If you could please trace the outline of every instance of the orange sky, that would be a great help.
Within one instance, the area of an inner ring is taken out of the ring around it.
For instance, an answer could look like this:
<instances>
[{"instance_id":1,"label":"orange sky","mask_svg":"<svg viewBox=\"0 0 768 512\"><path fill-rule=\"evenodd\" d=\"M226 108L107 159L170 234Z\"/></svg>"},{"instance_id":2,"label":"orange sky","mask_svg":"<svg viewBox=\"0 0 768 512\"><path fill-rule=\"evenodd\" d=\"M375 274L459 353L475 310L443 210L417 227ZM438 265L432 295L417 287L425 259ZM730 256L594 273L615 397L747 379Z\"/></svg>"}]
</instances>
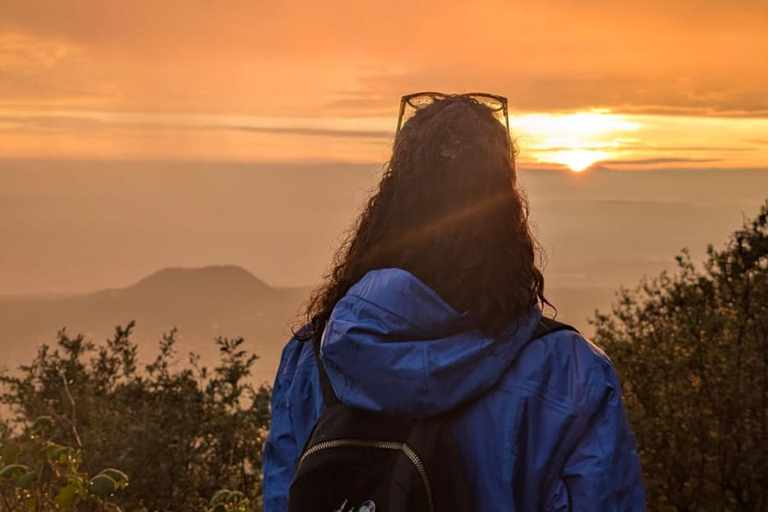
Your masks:
<instances>
[{"instance_id":1,"label":"orange sky","mask_svg":"<svg viewBox=\"0 0 768 512\"><path fill-rule=\"evenodd\" d=\"M258 161L318 160L368 162L384 160L391 141L399 95L419 90L486 91L505 95L510 99L512 128L522 150L521 161L529 167L563 165L579 171L594 164L623 169L656 167L767 167L768 155L768 2L756 0L713 1L643 0L532 0L516 1L390 0L386 2L309 0L129 0L0 0L0 158L131 159L188 159Z\"/></svg>"}]
</instances>

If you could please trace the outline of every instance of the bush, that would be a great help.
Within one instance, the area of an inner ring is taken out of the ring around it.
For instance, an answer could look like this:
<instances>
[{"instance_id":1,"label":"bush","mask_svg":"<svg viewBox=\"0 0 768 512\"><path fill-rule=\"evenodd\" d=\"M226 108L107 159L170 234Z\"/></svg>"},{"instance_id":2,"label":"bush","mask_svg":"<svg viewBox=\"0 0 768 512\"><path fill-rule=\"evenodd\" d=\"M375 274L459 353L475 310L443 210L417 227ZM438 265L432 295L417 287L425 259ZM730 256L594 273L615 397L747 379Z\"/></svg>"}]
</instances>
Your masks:
<instances>
[{"instance_id":1,"label":"bush","mask_svg":"<svg viewBox=\"0 0 768 512\"><path fill-rule=\"evenodd\" d=\"M135 323L131 322L124 328L117 326L114 337L99 347L80 335L72 337L63 330L58 333L56 347L42 346L31 364L20 367L16 375L0 375L0 383L4 390L0 402L13 411L14 417L8 423L6 437L29 426L41 415L53 418L50 437L67 446L76 446L82 457L80 464L88 475L94 468L117 467L129 475L132 483L113 498L116 504L128 511L203 510L209 505L230 510L260 509L262 448L269 426L269 387L254 387L248 380L257 357L243 350L243 339L217 338L221 361L212 371L200 366L198 356L191 355L188 364L176 367L176 329L163 336L156 359L142 370L138 370L137 347L129 338ZM218 489L231 489L228 501L211 502Z\"/></svg>"},{"instance_id":2,"label":"bush","mask_svg":"<svg viewBox=\"0 0 768 512\"><path fill-rule=\"evenodd\" d=\"M648 495L649 509L656 512L679 511L764 511L768 506L768 206L767 202L757 217L735 233L724 250L718 251L710 246L703 266L697 268L686 251L678 259L679 269L676 275L663 275L632 292L624 291L610 315L597 314L595 340L613 359L622 380L624 398L637 440Z\"/></svg>"}]
</instances>

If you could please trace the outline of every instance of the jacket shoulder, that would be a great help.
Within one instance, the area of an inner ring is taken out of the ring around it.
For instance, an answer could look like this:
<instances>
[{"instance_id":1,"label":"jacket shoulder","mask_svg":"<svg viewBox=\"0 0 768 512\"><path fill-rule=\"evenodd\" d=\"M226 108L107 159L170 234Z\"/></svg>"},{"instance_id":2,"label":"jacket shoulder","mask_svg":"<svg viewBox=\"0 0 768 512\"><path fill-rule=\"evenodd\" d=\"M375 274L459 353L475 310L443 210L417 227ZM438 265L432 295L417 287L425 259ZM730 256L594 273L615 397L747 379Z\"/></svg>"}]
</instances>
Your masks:
<instances>
[{"instance_id":1,"label":"jacket shoulder","mask_svg":"<svg viewBox=\"0 0 768 512\"><path fill-rule=\"evenodd\" d=\"M579 332L571 330L559 330L547 334L528 343L513 366L510 378L524 385L572 410L582 410L591 409L595 402L601 400L613 380L614 372L612 362L605 352Z\"/></svg>"},{"instance_id":2,"label":"jacket shoulder","mask_svg":"<svg viewBox=\"0 0 768 512\"><path fill-rule=\"evenodd\" d=\"M303 341L293 336L283 348L280 361L277 372L277 378L282 379L286 378L290 379L300 370L307 368L313 368L315 363L311 342L307 341Z\"/></svg>"}]
</instances>

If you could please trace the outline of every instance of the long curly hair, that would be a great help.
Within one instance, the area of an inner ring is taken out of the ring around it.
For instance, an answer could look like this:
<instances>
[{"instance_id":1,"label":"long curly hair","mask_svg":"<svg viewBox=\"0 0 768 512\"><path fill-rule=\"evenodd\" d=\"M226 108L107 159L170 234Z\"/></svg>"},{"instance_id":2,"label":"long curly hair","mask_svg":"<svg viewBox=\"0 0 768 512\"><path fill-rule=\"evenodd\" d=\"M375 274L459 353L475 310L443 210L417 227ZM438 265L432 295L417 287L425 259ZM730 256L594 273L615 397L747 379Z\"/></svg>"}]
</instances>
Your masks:
<instances>
[{"instance_id":1,"label":"long curly hair","mask_svg":"<svg viewBox=\"0 0 768 512\"><path fill-rule=\"evenodd\" d=\"M321 335L334 307L353 285L371 270L395 267L407 270L429 286L458 311L467 313L479 328L495 336L504 327L525 317L536 304L549 304L544 295L544 278L537 264L542 253L529 228L527 201L518 186L514 159L516 151L510 151L506 130L495 118L491 109L470 98L458 96L439 100L417 111L403 126L395 140L392 155L376 191L369 199L357 222L336 254L330 272L310 297L298 336L305 340Z\"/></svg>"}]
</instances>

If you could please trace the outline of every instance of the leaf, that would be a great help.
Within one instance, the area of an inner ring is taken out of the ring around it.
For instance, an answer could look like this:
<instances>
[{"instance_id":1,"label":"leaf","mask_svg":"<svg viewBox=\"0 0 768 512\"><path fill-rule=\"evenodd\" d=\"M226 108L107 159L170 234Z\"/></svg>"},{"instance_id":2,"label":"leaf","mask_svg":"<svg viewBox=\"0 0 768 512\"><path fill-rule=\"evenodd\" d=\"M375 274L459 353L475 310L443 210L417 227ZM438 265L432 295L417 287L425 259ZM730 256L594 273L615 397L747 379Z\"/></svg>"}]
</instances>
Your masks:
<instances>
[{"instance_id":1,"label":"leaf","mask_svg":"<svg viewBox=\"0 0 768 512\"><path fill-rule=\"evenodd\" d=\"M216 505L222 503L227 503L231 494L232 494L230 490L223 489L216 492L211 499L210 505Z\"/></svg>"},{"instance_id":2,"label":"leaf","mask_svg":"<svg viewBox=\"0 0 768 512\"><path fill-rule=\"evenodd\" d=\"M22 488L27 489L31 489L38 480L39 478L37 471L31 470L18 478L15 483L16 486Z\"/></svg>"},{"instance_id":3,"label":"leaf","mask_svg":"<svg viewBox=\"0 0 768 512\"><path fill-rule=\"evenodd\" d=\"M60 464L65 464L71 461L71 457L73 450L71 447L63 446L57 449L51 454L50 459L51 461L56 462Z\"/></svg>"},{"instance_id":4,"label":"leaf","mask_svg":"<svg viewBox=\"0 0 768 512\"><path fill-rule=\"evenodd\" d=\"M22 475L27 473L32 470L28 466L20 464L12 464L7 466L6 466L0 470L0 481L4 481L17 478Z\"/></svg>"},{"instance_id":5,"label":"leaf","mask_svg":"<svg viewBox=\"0 0 768 512\"><path fill-rule=\"evenodd\" d=\"M117 489L117 484L114 479L107 475L103 474L99 474L90 480L89 485L89 491L90 493L100 497L105 497L114 494Z\"/></svg>"},{"instance_id":6,"label":"leaf","mask_svg":"<svg viewBox=\"0 0 768 512\"><path fill-rule=\"evenodd\" d=\"M54 504L60 509L64 509L65 510L72 507L81 491L78 486L71 483L70 484L61 488L56 496L53 500Z\"/></svg>"},{"instance_id":7,"label":"leaf","mask_svg":"<svg viewBox=\"0 0 768 512\"><path fill-rule=\"evenodd\" d=\"M129 480L128 475L122 471L114 468L107 468L100 472L100 473L108 476L113 479L116 483L117 489L121 489L128 486Z\"/></svg>"},{"instance_id":8,"label":"leaf","mask_svg":"<svg viewBox=\"0 0 768 512\"><path fill-rule=\"evenodd\" d=\"M61 445L48 441L40 448L39 453L40 458L44 460L52 460L53 454L63 448L67 448Z\"/></svg>"},{"instance_id":9,"label":"leaf","mask_svg":"<svg viewBox=\"0 0 768 512\"><path fill-rule=\"evenodd\" d=\"M232 503L236 504L243 500L245 500L245 496L242 492L238 491L232 491L229 496L227 500L227 503Z\"/></svg>"},{"instance_id":10,"label":"leaf","mask_svg":"<svg viewBox=\"0 0 768 512\"><path fill-rule=\"evenodd\" d=\"M77 474L69 474L66 479L69 486L73 486L80 491L84 490L85 481L83 477Z\"/></svg>"},{"instance_id":11,"label":"leaf","mask_svg":"<svg viewBox=\"0 0 768 512\"><path fill-rule=\"evenodd\" d=\"M44 434L51 430L54 424L54 420L49 416L39 416L32 425L30 429L32 436Z\"/></svg>"}]
</instances>

